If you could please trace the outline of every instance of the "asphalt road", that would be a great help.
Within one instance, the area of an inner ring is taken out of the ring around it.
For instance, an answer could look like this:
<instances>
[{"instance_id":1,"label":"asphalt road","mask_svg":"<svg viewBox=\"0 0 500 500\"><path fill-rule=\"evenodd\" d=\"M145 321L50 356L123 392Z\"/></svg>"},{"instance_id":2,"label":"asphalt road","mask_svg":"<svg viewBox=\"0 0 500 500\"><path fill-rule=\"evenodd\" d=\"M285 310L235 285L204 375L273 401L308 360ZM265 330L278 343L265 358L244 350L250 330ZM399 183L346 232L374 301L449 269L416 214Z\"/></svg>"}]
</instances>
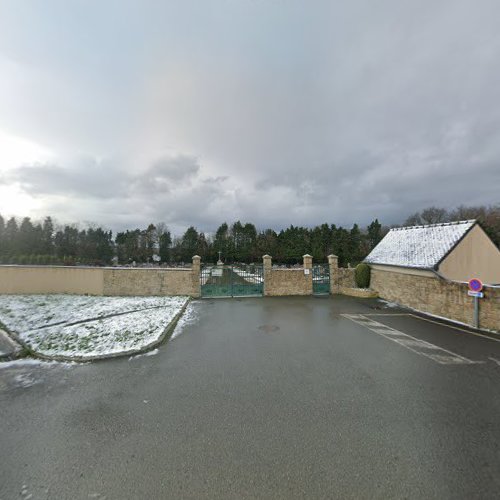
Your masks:
<instances>
[{"instance_id":1,"label":"asphalt road","mask_svg":"<svg viewBox=\"0 0 500 500\"><path fill-rule=\"evenodd\" d=\"M338 297L318 298L309 297L204 300L192 303L195 318L183 326L179 336L163 345L155 355L104 361L77 366L54 364L11 364L0 367L0 499L5 499L280 498L427 498L446 499L498 498L500 487L500 342L413 317L397 309L382 308L379 302Z\"/></svg>"}]
</instances>

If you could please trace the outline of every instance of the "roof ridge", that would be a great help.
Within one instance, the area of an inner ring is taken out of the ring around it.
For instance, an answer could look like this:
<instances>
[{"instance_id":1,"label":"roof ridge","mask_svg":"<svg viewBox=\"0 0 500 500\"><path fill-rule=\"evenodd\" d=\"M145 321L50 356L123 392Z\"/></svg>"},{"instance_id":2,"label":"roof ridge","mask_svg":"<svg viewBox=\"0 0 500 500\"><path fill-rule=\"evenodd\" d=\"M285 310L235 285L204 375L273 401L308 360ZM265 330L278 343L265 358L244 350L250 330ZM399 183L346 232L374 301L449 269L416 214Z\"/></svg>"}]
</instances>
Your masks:
<instances>
[{"instance_id":1,"label":"roof ridge","mask_svg":"<svg viewBox=\"0 0 500 500\"><path fill-rule=\"evenodd\" d=\"M391 228L390 231L397 231L415 229L425 228L438 227L455 225L464 224L468 224L477 222L477 219L470 219L468 220L464 220L438 223L423 225L405 226L401 227Z\"/></svg>"}]
</instances>

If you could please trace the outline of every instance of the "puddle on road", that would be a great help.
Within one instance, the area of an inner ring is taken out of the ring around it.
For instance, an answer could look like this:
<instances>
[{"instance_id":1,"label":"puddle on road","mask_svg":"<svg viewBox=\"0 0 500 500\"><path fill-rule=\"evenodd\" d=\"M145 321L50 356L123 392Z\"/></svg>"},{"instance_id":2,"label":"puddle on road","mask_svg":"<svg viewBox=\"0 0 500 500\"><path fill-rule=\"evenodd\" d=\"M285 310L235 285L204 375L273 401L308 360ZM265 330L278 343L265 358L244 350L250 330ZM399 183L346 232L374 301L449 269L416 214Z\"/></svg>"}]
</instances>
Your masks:
<instances>
[{"instance_id":1,"label":"puddle on road","mask_svg":"<svg viewBox=\"0 0 500 500\"><path fill-rule=\"evenodd\" d=\"M25 358L16 360L0 363L0 398L3 392L7 392L11 390L24 389L43 383L47 379L46 375L54 370L63 369L63 370L72 369L79 365L76 363L68 363L53 361L46 361L30 358ZM67 378L64 374L57 380L63 384Z\"/></svg>"},{"instance_id":2,"label":"puddle on road","mask_svg":"<svg viewBox=\"0 0 500 500\"><path fill-rule=\"evenodd\" d=\"M273 333L274 333L280 330L280 327L276 325L262 325L258 327L258 330L268 334Z\"/></svg>"}]
</instances>

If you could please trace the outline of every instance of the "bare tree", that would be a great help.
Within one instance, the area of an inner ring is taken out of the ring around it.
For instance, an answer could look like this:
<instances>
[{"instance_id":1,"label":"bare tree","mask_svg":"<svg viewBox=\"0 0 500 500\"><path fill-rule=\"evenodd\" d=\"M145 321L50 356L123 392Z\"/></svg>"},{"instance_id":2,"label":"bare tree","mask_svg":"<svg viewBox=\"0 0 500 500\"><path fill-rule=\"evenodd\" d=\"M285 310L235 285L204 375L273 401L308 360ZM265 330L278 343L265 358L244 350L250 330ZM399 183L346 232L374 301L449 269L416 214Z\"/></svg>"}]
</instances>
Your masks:
<instances>
[{"instance_id":1,"label":"bare tree","mask_svg":"<svg viewBox=\"0 0 500 500\"><path fill-rule=\"evenodd\" d=\"M446 209L433 206L422 210L421 215L422 220L424 224L434 224L446 222L448 221L448 213Z\"/></svg>"}]
</instances>

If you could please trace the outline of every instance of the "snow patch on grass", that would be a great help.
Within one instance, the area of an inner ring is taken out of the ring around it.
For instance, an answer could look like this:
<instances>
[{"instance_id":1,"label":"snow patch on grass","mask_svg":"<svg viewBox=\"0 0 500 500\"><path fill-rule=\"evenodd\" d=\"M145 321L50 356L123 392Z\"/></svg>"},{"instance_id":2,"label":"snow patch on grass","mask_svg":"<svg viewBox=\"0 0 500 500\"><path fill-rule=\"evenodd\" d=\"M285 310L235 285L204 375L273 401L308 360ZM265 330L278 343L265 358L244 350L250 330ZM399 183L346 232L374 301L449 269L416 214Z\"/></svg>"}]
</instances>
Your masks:
<instances>
[{"instance_id":1,"label":"snow patch on grass","mask_svg":"<svg viewBox=\"0 0 500 500\"><path fill-rule=\"evenodd\" d=\"M36 352L49 356L62 355L69 357L89 358L141 349L159 339L170 323L186 303L188 297L98 297L63 295L46 295L12 296L0 296L0 321L11 331L15 333Z\"/></svg>"}]
</instances>

